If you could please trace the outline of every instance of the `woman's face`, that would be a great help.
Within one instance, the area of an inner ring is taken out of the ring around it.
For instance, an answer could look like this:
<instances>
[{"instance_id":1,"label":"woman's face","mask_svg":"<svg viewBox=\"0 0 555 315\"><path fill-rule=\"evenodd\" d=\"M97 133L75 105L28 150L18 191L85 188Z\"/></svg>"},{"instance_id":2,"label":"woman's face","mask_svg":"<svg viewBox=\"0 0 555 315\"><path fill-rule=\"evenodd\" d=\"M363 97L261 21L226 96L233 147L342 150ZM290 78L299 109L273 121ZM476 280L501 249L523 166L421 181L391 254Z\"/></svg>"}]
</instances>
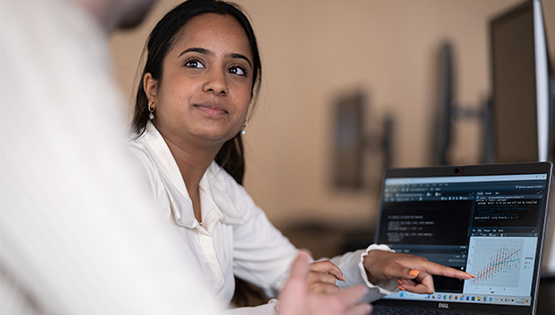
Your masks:
<instances>
[{"instance_id":1,"label":"woman's face","mask_svg":"<svg viewBox=\"0 0 555 315\"><path fill-rule=\"evenodd\" d=\"M195 17L188 22L177 37L174 46L168 53L163 62L163 73L161 81L153 80L149 73L144 76L145 92L156 110L154 123L166 140L175 143L209 145L221 145L236 135L245 123L251 96L253 67L250 45L244 30L232 16L209 13Z\"/></svg>"}]
</instances>

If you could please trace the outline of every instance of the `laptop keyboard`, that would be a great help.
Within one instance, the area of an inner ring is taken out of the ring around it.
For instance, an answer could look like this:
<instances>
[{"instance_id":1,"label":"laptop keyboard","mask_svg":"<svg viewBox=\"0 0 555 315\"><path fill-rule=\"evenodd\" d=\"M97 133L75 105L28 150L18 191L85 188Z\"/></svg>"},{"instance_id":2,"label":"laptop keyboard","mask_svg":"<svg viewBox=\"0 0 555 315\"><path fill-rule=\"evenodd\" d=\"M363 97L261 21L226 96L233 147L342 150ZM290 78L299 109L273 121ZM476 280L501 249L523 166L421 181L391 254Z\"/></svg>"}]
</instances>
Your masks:
<instances>
[{"instance_id":1,"label":"laptop keyboard","mask_svg":"<svg viewBox=\"0 0 555 315\"><path fill-rule=\"evenodd\" d=\"M398 314L409 315L429 315L438 314L445 315L449 314L458 315L470 314L477 315L491 315L491 313L475 313L461 312L445 310L432 310L410 309L403 308L383 307L375 307L372 311L372 315L394 315Z\"/></svg>"}]
</instances>

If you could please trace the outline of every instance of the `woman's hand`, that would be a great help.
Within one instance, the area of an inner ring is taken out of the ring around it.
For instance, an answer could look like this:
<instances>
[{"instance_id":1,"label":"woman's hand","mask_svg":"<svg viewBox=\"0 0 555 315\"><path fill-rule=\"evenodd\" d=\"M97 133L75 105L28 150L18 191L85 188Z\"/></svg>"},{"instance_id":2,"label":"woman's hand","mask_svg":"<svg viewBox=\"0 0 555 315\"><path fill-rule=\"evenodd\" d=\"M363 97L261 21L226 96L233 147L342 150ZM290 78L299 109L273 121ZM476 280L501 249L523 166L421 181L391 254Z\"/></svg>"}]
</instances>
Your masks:
<instances>
[{"instance_id":1,"label":"woman's hand","mask_svg":"<svg viewBox=\"0 0 555 315\"><path fill-rule=\"evenodd\" d=\"M430 294L434 292L434 287L432 275L438 275L467 280L473 278L471 274L455 269L435 263L429 261L425 258L412 255L379 250L371 250L364 259L364 265L370 282L375 283L379 281L397 279L400 285L399 289L417 293L425 293Z\"/></svg>"},{"instance_id":2,"label":"woman's hand","mask_svg":"<svg viewBox=\"0 0 555 315\"><path fill-rule=\"evenodd\" d=\"M336 280L345 281L344 276L340 269L334 264L328 260L323 261L319 261L309 264L309 271L307 277L307 286L310 292L315 293L338 293L340 290L338 286L335 283Z\"/></svg>"}]
</instances>

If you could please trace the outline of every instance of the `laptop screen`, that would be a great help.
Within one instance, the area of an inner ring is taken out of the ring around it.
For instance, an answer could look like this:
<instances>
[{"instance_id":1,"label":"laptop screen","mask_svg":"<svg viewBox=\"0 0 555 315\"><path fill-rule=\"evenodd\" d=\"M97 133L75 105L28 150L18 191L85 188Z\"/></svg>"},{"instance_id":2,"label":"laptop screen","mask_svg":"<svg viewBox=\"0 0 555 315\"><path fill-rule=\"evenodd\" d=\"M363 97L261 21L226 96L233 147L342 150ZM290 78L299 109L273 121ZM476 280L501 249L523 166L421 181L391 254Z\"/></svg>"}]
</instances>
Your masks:
<instances>
[{"instance_id":1,"label":"laptop screen","mask_svg":"<svg viewBox=\"0 0 555 315\"><path fill-rule=\"evenodd\" d=\"M551 164L547 163L524 164L387 170L384 183L379 225L377 232L377 242L388 245L397 252L412 254L425 257L429 260L471 273L475 278L471 280L461 280L435 276L434 282L436 293L427 295L417 294L401 291L388 295L384 299L408 301L433 301L448 305L459 304L474 305L533 306L536 284L538 280L542 238L545 222Z\"/></svg>"}]
</instances>

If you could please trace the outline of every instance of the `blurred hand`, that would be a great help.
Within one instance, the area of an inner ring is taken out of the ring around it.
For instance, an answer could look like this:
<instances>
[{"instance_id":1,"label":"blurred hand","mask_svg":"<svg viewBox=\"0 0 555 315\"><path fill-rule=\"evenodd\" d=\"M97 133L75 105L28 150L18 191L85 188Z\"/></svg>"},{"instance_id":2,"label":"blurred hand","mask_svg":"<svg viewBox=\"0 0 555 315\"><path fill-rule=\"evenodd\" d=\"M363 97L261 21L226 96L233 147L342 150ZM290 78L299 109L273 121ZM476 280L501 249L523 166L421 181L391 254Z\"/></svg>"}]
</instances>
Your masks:
<instances>
[{"instance_id":1,"label":"blurred hand","mask_svg":"<svg viewBox=\"0 0 555 315\"><path fill-rule=\"evenodd\" d=\"M435 263L429 261L425 258L413 255L397 253L379 250L371 250L364 259L364 265L370 282L375 283L379 281L397 279L400 285L399 289L417 293L425 293L430 294L434 292L434 287L432 275L438 275L467 280L473 278L473 276L465 272Z\"/></svg>"},{"instance_id":2,"label":"blurred hand","mask_svg":"<svg viewBox=\"0 0 555 315\"><path fill-rule=\"evenodd\" d=\"M371 310L371 305L366 303L359 302L366 293L368 289L362 286L356 286L337 293L325 294L309 292L307 277L310 269L308 264L309 258L308 253L300 252L292 265L290 276L286 282L285 285L278 298L280 302L278 309L278 315L358 315L369 314Z\"/></svg>"},{"instance_id":3,"label":"blurred hand","mask_svg":"<svg viewBox=\"0 0 555 315\"><path fill-rule=\"evenodd\" d=\"M344 276L339 268L329 260L324 261L320 261L309 264L309 271L307 277L307 282L309 291L315 293L337 293L341 290L335 283L336 280L344 281Z\"/></svg>"}]
</instances>

